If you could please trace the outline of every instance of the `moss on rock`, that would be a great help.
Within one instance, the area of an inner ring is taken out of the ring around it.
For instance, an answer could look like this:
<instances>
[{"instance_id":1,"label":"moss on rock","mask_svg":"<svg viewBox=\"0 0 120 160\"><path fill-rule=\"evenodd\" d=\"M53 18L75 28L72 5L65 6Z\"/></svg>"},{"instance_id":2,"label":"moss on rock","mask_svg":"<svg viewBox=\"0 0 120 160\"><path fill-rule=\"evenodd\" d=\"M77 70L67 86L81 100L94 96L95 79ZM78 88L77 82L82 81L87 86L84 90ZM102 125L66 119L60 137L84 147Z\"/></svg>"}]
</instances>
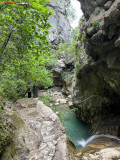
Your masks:
<instances>
[{"instance_id":1,"label":"moss on rock","mask_svg":"<svg viewBox=\"0 0 120 160\"><path fill-rule=\"evenodd\" d=\"M5 109L0 111L0 159L3 160L9 160L7 159L12 160L17 158L15 158L16 152L16 144L15 140L16 134L20 127L23 123L22 119L12 110L7 110Z\"/></svg>"}]
</instances>

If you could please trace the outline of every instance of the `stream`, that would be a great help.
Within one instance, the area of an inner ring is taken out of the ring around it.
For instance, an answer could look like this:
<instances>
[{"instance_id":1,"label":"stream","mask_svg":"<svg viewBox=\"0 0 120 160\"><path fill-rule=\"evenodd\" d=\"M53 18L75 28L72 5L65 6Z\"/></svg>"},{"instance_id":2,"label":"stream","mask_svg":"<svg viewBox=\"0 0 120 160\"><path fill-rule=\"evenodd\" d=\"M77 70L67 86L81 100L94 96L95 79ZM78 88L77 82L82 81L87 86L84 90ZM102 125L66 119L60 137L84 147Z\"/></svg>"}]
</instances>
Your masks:
<instances>
[{"instance_id":1,"label":"stream","mask_svg":"<svg viewBox=\"0 0 120 160\"><path fill-rule=\"evenodd\" d=\"M79 149L83 147L84 143L89 137L89 129L87 125L83 123L78 119L76 117L74 111L70 109L67 105L60 105L56 107L56 112L58 112L60 116L60 118L64 127L65 127L66 133L70 138L71 140L74 144L77 150L78 149Z\"/></svg>"},{"instance_id":2,"label":"stream","mask_svg":"<svg viewBox=\"0 0 120 160\"><path fill-rule=\"evenodd\" d=\"M56 107L56 111L59 113L60 117L62 123L65 128L67 136L69 136L74 145L75 145L76 149L80 149L84 147L88 144L95 139L102 138L109 138L113 140L115 140L119 143L120 143L120 139L117 137L109 135L98 135L90 136L89 133L89 129L87 125L82 122L78 119L77 119L75 114L73 110L70 109L67 105L67 104L65 105L59 105L59 107Z\"/></svg>"}]
</instances>

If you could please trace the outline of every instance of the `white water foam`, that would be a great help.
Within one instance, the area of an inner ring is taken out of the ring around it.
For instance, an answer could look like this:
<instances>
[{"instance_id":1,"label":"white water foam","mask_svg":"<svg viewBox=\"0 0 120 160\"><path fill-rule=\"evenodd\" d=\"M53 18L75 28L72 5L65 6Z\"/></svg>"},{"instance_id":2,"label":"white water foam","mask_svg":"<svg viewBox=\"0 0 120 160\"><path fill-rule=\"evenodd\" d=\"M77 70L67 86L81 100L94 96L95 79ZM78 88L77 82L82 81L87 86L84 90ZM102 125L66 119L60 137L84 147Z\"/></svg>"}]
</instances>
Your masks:
<instances>
[{"instance_id":1,"label":"white water foam","mask_svg":"<svg viewBox=\"0 0 120 160\"><path fill-rule=\"evenodd\" d=\"M84 147L86 146L86 140L82 139L79 141L76 142L81 146Z\"/></svg>"},{"instance_id":2,"label":"white water foam","mask_svg":"<svg viewBox=\"0 0 120 160\"><path fill-rule=\"evenodd\" d=\"M119 141L120 144L120 139L114 136L108 135L95 135L93 136L92 136L86 140L82 139L76 142L83 147L84 147L88 144L95 139L100 138L105 138L103 137L110 138L114 139L118 141Z\"/></svg>"}]
</instances>

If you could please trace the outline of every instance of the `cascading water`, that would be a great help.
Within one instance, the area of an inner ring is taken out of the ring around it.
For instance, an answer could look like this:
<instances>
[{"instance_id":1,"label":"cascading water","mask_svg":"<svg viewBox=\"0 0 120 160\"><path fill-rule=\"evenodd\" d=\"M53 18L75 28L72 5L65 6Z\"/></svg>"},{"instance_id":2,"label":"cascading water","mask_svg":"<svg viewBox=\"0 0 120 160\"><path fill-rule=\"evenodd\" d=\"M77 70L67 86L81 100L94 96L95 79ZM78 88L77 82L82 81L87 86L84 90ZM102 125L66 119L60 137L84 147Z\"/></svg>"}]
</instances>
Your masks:
<instances>
[{"instance_id":1,"label":"cascading water","mask_svg":"<svg viewBox=\"0 0 120 160\"><path fill-rule=\"evenodd\" d=\"M82 139L78 141L78 144L82 146L83 147L84 147L95 139L102 138L109 138L114 139L118 141L119 141L120 144L120 139L114 136L108 135L95 135L93 136L92 136L86 140Z\"/></svg>"},{"instance_id":2,"label":"cascading water","mask_svg":"<svg viewBox=\"0 0 120 160\"><path fill-rule=\"evenodd\" d=\"M88 126L83 123L77 119L74 112L70 110L67 106L63 105L63 106L61 105L55 110L59 112L62 118L62 122L66 130L67 135L69 136L71 140L74 144L76 148L76 149L80 149L80 148L84 147L95 139L102 138L106 138L104 137L114 139L118 141L120 144L120 139L114 136L108 135L96 135L89 137L89 130Z\"/></svg>"}]
</instances>

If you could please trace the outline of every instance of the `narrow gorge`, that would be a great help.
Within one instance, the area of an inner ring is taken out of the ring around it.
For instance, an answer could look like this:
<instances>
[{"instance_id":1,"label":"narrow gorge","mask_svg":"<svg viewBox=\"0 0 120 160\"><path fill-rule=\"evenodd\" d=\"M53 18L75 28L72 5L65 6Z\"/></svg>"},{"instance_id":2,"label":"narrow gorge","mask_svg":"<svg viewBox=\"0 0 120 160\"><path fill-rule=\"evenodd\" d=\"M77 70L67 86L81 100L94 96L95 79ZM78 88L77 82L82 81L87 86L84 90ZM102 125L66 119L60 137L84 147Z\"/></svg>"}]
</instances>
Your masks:
<instances>
[{"instance_id":1,"label":"narrow gorge","mask_svg":"<svg viewBox=\"0 0 120 160\"><path fill-rule=\"evenodd\" d=\"M120 160L120 0L77 0L81 5L83 15L80 19L77 27L71 28L71 21L75 21L68 16L75 16L70 0L55 0L34 2L30 0L29 2L20 1L16 7L17 2L1 2L0 11L1 15L0 24L1 24L0 31L2 39L0 43L0 108L0 160ZM13 5L11 10L10 5ZM9 11L9 17L7 14Z\"/></svg>"}]
</instances>

